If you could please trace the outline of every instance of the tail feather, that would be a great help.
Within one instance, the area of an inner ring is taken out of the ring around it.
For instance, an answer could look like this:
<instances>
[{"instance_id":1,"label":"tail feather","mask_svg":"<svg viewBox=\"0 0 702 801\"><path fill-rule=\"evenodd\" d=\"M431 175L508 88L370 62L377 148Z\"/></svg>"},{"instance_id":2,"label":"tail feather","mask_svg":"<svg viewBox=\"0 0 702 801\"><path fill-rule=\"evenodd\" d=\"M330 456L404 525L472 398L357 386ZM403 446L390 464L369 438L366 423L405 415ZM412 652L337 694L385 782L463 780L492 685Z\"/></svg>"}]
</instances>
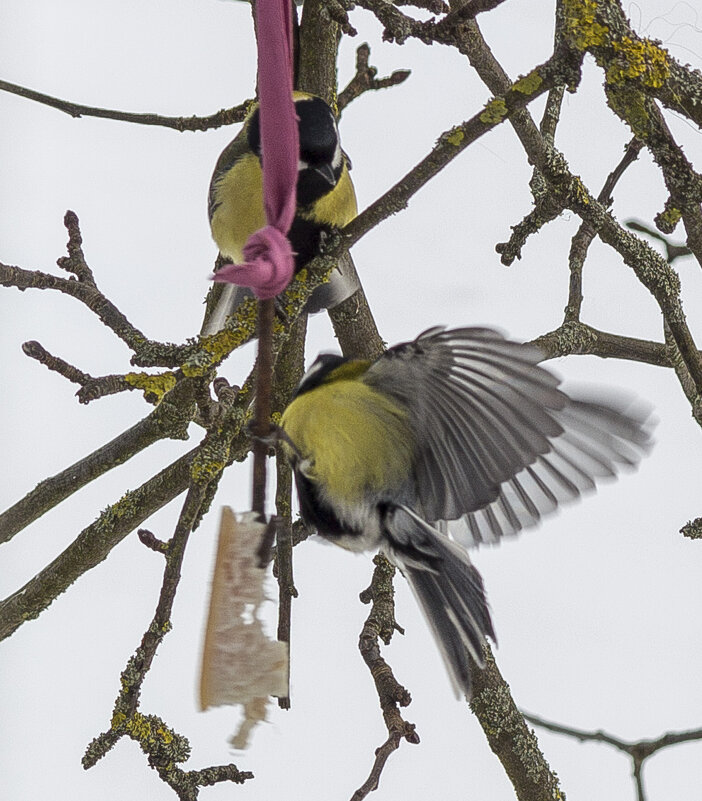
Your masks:
<instances>
[{"instance_id":1,"label":"tail feather","mask_svg":"<svg viewBox=\"0 0 702 801\"><path fill-rule=\"evenodd\" d=\"M469 699L471 691L470 659L482 668L484 664L483 646L487 636L496 640L481 576L471 563L465 551L406 507L395 507L385 516L386 550L390 559L396 564L407 580L431 629L438 645L457 696L462 693Z\"/></svg>"},{"instance_id":2,"label":"tail feather","mask_svg":"<svg viewBox=\"0 0 702 801\"><path fill-rule=\"evenodd\" d=\"M232 284L228 283L223 285L223 288L213 311L205 320L202 327L201 334L205 336L216 334L224 327L227 317L231 315L246 298L254 297L250 289Z\"/></svg>"}]
</instances>

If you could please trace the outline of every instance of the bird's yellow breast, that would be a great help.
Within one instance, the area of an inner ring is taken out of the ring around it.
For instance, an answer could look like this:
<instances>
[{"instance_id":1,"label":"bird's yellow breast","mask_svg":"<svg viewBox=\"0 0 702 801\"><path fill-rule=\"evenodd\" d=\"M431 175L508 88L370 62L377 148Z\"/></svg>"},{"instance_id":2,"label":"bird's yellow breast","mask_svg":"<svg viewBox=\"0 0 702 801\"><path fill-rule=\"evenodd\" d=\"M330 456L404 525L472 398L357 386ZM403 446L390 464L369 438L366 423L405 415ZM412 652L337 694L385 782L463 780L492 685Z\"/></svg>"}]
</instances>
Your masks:
<instances>
[{"instance_id":1,"label":"bird's yellow breast","mask_svg":"<svg viewBox=\"0 0 702 801\"><path fill-rule=\"evenodd\" d=\"M346 162L345 161L339 180L333 189L312 204L310 209L306 209L300 216L313 221L321 225L326 225L337 228L343 228L357 216L357 204L355 192Z\"/></svg>"},{"instance_id":2,"label":"bird's yellow breast","mask_svg":"<svg viewBox=\"0 0 702 801\"><path fill-rule=\"evenodd\" d=\"M244 261L242 250L249 236L266 225L263 202L261 165L256 155L248 152L238 160L216 183L214 194L216 207L211 220L211 229L213 238L223 256L230 259L236 264Z\"/></svg>"},{"instance_id":3,"label":"bird's yellow breast","mask_svg":"<svg viewBox=\"0 0 702 801\"><path fill-rule=\"evenodd\" d=\"M293 400L284 413L281 422L282 427L297 449L303 472L330 498L340 503L355 503L372 493L396 489L407 480L411 472L413 452L407 416L398 405L358 380L337 380L304 393ZM286 447L291 456L290 445Z\"/></svg>"}]
</instances>

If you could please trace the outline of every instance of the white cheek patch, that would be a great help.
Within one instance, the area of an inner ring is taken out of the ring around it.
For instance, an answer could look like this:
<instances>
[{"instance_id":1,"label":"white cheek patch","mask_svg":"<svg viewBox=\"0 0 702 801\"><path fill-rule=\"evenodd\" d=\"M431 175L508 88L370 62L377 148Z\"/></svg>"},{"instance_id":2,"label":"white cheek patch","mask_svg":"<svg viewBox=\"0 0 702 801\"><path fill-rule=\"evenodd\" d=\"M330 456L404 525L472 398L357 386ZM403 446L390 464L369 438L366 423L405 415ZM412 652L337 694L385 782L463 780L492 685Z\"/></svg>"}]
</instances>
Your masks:
<instances>
[{"instance_id":1,"label":"white cheek patch","mask_svg":"<svg viewBox=\"0 0 702 801\"><path fill-rule=\"evenodd\" d=\"M303 171L309 167L308 163L300 159L298 159L298 172L302 172Z\"/></svg>"},{"instance_id":2,"label":"white cheek patch","mask_svg":"<svg viewBox=\"0 0 702 801\"><path fill-rule=\"evenodd\" d=\"M308 369L299 384L302 385L311 378L322 370L324 364L318 360L317 359Z\"/></svg>"},{"instance_id":3,"label":"white cheek patch","mask_svg":"<svg viewBox=\"0 0 702 801\"><path fill-rule=\"evenodd\" d=\"M337 124L332 114L334 131L335 133L336 146L332 160L332 167L335 172L341 167L343 156L340 144L340 137Z\"/></svg>"},{"instance_id":4,"label":"white cheek patch","mask_svg":"<svg viewBox=\"0 0 702 801\"><path fill-rule=\"evenodd\" d=\"M337 142L334 154L332 160L332 167L335 172L341 167L342 160L343 156L338 137L338 131L337 134Z\"/></svg>"},{"instance_id":5,"label":"white cheek patch","mask_svg":"<svg viewBox=\"0 0 702 801\"><path fill-rule=\"evenodd\" d=\"M340 137L336 120L330 110L330 116L335 135L336 144L334 154L331 163L331 165L335 173L341 167L343 156L340 144Z\"/></svg>"}]
</instances>

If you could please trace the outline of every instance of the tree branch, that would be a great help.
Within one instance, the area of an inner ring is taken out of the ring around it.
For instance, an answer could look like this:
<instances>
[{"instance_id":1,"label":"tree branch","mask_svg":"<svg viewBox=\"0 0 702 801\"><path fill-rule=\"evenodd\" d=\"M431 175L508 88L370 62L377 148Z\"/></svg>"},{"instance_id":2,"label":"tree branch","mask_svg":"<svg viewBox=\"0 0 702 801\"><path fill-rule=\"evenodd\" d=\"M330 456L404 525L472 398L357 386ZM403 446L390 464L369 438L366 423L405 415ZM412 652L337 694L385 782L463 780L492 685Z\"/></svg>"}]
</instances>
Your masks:
<instances>
[{"instance_id":1,"label":"tree branch","mask_svg":"<svg viewBox=\"0 0 702 801\"><path fill-rule=\"evenodd\" d=\"M685 318L680 297L680 283L678 275L658 253L622 228L607 211L588 191L579 178L571 173L564 157L541 137L533 124L522 117L515 126L530 161L541 173L560 203L574 212L595 229L601 240L617 251L656 300L669 325L673 337L698 392L702 389L702 362ZM492 91L503 91L509 80L486 44L475 22L466 23L466 35L462 44L462 52L470 54L471 62ZM570 32L568 40L572 45L572 20L565 25ZM581 40L575 37L575 45Z\"/></svg>"},{"instance_id":2,"label":"tree branch","mask_svg":"<svg viewBox=\"0 0 702 801\"><path fill-rule=\"evenodd\" d=\"M579 320L583 297L582 292L582 272L587 253L590 245L596 236L596 232L590 224L583 220L572 240L568 259L570 274L568 301L565 311L564 323ZM637 159L644 144L635 138L627 145L623 158L609 175L597 199L604 206L609 208L613 201L611 195L617 183L627 168Z\"/></svg>"},{"instance_id":3,"label":"tree branch","mask_svg":"<svg viewBox=\"0 0 702 801\"><path fill-rule=\"evenodd\" d=\"M411 702L411 695L394 677L392 670L380 653L378 638L388 645L395 631L400 629L395 620L394 611L394 591L392 582L396 569L383 554L377 554L373 560L375 567L370 585L360 596L362 602L373 604L359 638L359 648L373 678L389 737L376 751L376 756L369 777L353 795L350 801L361 801L378 787L381 775L388 758L399 746L402 739L413 744L419 744L419 738L414 725L404 720L398 708L408 706Z\"/></svg>"},{"instance_id":4,"label":"tree branch","mask_svg":"<svg viewBox=\"0 0 702 801\"><path fill-rule=\"evenodd\" d=\"M191 406L194 381L186 380L177 385L161 404L144 419L92 453L54 476L44 480L23 498L0 515L0 542L5 542L46 512L92 481L115 467L125 463L136 454L163 438L188 439L187 429L192 417Z\"/></svg>"},{"instance_id":5,"label":"tree branch","mask_svg":"<svg viewBox=\"0 0 702 801\"><path fill-rule=\"evenodd\" d=\"M411 74L410 70L396 70L390 76L383 78L377 78L377 68L369 65L370 49L369 44L365 43L356 48L356 73L344 89L338 94L337 107L340 114L352 101L368 91L375 91L403 83Z\"/></svg>"},{"instance_id":6,"label":"tree branch","mask_svg":"<svg viewBox=\"0 0 702 801\"><path fill-rule=\"evenodd\" d=\"M348 248L361 238L370 229L388 217L406 208L411 197L423 186L467 147L497 125L509 118L533 100L554 86L575 78L579 65L571 61L567 53L556 55L535 69L527 76L510 85L501 96L490 101L483 110L468 120L443 133L430 153L389 190L368 207L343 229L344 244Z\"/></svg>"},{"instance_id":7,"label":"tree branch","mask_svg":"<svg viewBox=\"0 0 702 801\"><path fill-rule=\"evenodd\" d=\"M75 118L86 116L146 125L167 127L181 132L188 131L205 131L232 124L242 122L252 101L248 100L233 108L221 110L209 116L173 117L164 116L153 113L139 113L118 111L88 106L57 98L0 79L0 90L52 107Z\"/></svg>"},{"instance_id":8,"label":"tree branch","mask_svg":"<svg viewBox=\"0 0 702 801\"><path fill-rule=\"evenodd\" d=\"M114 705L110 728L92 741L87 748L82 761L85 769L92 767L125 735L137 742L147 757L149 766L157 771L162 780L168 784L183 801L194 801L198 797L200 787L224 781L241 783L254 777L251 772L240 772L233 764L194 771L185 771L177 765L188 760L191 748L188 740L171 729L158 717L139 712L139 701L143 684L160 644L171 629L170 619L181 572L184 555L190 533L197 524L207 497L207 485L215 476L209 476L203 481L192 479L173 537L162 550L166 560L163 581L155 614L137 649L121 675L121 688Z\"/></svg>"},{"instance_id":9,"label":"tree branch","mask_svg":"<svg viewBox=\"0 0 702 801\"><path fill-rule=\"evenodd\" d=\"M519 801L551 801L564 798L557 776L551 769L540 750L534 732L528 728L522 715L512 698L509 686L500 673L489 646L485 645L486 666L482 669L473 664L471 672L473 695L470 705L484 731L490 747L498 758L512 783Z\"/></svg>"},{"instance_id":10,"label":"tree branch","mask_svg":"<svg viewBox=\"0 0 702 801\"><path fill-rule=\"evenodd\" d=\"M637 791L638 801L645 801L645 791L643 782L642 771L644 761L651 756L664 748L681 743L702 740L702 729L667 733L654 740L625 741L608 734L601 730L595 731L588 731L548 721L536 716L524 713L524 718L532 724L553 732L574 738L581 742L600 742L611 746L627 754L632 759L632 773Z\"/></svg>"}]
</instances>

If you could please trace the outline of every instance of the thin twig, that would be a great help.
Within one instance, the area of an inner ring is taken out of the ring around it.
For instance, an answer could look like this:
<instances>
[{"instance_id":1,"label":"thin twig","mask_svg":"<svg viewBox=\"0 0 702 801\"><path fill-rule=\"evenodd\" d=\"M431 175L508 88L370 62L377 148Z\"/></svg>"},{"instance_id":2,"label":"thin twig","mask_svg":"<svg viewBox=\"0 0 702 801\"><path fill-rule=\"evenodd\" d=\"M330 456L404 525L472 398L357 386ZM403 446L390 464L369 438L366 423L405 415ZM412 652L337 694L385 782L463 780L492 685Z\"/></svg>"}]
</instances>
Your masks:
<instances>
[{"instance_id":1,"label":"thin twig","mask_svg":"<svg viewBox=\"0 0 702 801\"><path fill-rule=\"evenodd\" d=\"M388 739L377 749L373 766L367 780L352 796L351 801L361 801L378 787L381 774L389 756L398 748L402 739L413 744L419 744L419 738L414 725L404 720L398 708L408 706L411 702L411 694L397 682L390 667L381 655L378 640L382 639L385 644L389 643L394 632L401 629L396 623L394 613L394 591L392 581L396 569L381 553L373 557L375 566L370 586L360 595L362 602L373 604L359 638L359 648L373 678L388 732Z\"/></svg>"},{"instance_id":2,"label":"thin twig","mask_svg":"<svg viewBox=\"0 0 702 801\"><path fill-rule=\"evenodd\" d=\"M85 116L102 118L145 125L160 126L174 129L181 132L188 131L204 131L243 121L252 101L245 101L238 106L228 109L223 109L211 115L203 117L194 116L188 117L171 117L150 113L137 113L112 110L88 106L57 98L0 79L0 89L25 98L54 108L76 118Z\"/></svg>"},{"instance_id":3,"label":"thin twig","mask_svg":"<svg viewBox=\"0 0 702 801\"><path fill-rule=\"evenodd\" d=\"M292 483L292 472L288 462L280 453L276 459L276 513L278 521L275 552L274 573L278 582L278 620L277 637L279 641L291 643L292 600L298 595L294 582L293 565ZM290 336L281 349L275 368L273 385L272 408L274 413L282 413L289 403L290 399L304 372L305 340L307 328L307 317L303 313L291 327ZM278 699L279 708L290 709L290 697L282 697Z\"/></svg>"},{"instance_id":4,"label":"thin twig","mask_svg":"<svg viewBox=\"0 0 702 801\"><path fill-rule=\"evenodd\" d=\"M370 49L369 44L365 43L356 48L356 74L338 96L337 105L339 114L355 99L364 93L371 90L378 90L403 83L410 75L410 70L396 70L390 76L383 78L377 78L377 68L369 65Z\"/></svg>"},{"instance_id":5,"label":"thin twig","mask_svg":"<svg viewBox=\"0 0 702 801\"><path fill-rule=\"evenodd\" d=\"M582 272L589 247L596 236L596 232L590 223L583 220L572 240L569 255L569 268L570 272L568 301L565 311L564 323L579 320L583 300L582 289ZM637 158L644 144L634 137L626 146L624 155L619 163L607 178L597 198L600 203L609 208L613 202L612 193L617 183L627 169Z\"/></svg>"},{"instance_id":6,"label":"thin twig","mask_svg":"<svg viewBox=\"0 0 702 801\"><path fill-rule=\"evenodd\" d=\"M259 300L258 309L258 354L256 364L256 384L253 429L254 438L253 449L253 476L252 509L262 520L265 516L266 476L266 464L269 448L266 438L270 430L271 400L273 360L273 323L275 314L274 299Z\"/></svg>"},{"instance_id":7,"label":"thin twig","mask_svg":"<svg viewBox=\"0 0 702 801\"><path fill-rule=\"evenodd\" d=\"M241 772L233 765L217 766L195 771L186 771L177 766L190 758L190 745L186 738L169 728L160 718L139 712L141 690L158 648L171 627L171 614L180 578L185 551L190 534L200 517L201 509L206 497L207 482L194 481L190 486L172 539L167 544L161 543L166 560L163 580L158 602L152 621L121 676L121 688L114 705L110 728L90 742L82 761L85 769L93 767L124 735L135 740L147 756L149 765L175 791L179 798L194 801L198 796L200 786L226 781L241 783L254 776L249 772ZM155 542L155 538L146 531L142 536L142 541Z\"/></svg>"},{"instance_id":8,"label":"thin twig","mask_svg":"<svg viewBox=\"0 0 702 801\"><path fill-rule=\"evenodd\" d=\"M82 236L78 217L73 211L69 210L64 214L64 224L69 234L69 239L67 245L68 256L59 258L56 263L60 268L72 273L82 282L95 286L94 276L86 261L82 248Z\"/></svg>"},{"instance_id":9,"label":"thin twig","mask_svg":"<svg viewBox=\"0 0 702 801\"><path fill-rule=\"evenodd\" d=\"M0 263L0 285L15 287L20 290L33 289L42 289L57 290L73 297L85 304L107 326L134 351L138 351L140 346L147 340L143 333L130 323L124 315L92 284L64 278L38 271L30 271L17 267Z\"/></svg>"},{"instance_id":10,"label":"thin twig","mask_svg":"<svg viewBox=\"0 0 702 801\"><path fill-rule=\"evenodd\" d=\"M662 242L665 249L667 262L671 264L679 258L687 256L693 253L687 245L673 242L667 237L655 230L634 219L625 220L625 225L630 229L644 234L650 237Z\"/></svg>"},{"instance_id":11,"label":"thin twig","mask_svg":"<svg viewBox=\"0 0 702 801\"><path fill-rule=\"evenodd\" d=\"M89 374L85 373L62 359L51 354L37 341L30 341L23 343L22 348L25 355L35 360L46 367L51 371L56 372L71 382L79 385L82 387L93 380Z\"/></svg>"},{"instance_id":12,"label":"thin twig","mask_svg":"<svg viewBox=\"0 0 702 801\"><path fill-rule=\"evenodd\" d=\"M350 247L372 228L388 217L406 208L411 197L467 147L486 133L555 85L563 83L565 74L579 66L555 56L533 70L530 75L511 86L502 96L490 101L484 109L468 120L443 133L432 151L390 189L358 215L342 232L345 247Z\"/></svg>"},{"instance_id":13,"label":"thin twig","mask_svg":"<svg viewBox=\"0 0 702 801\"><path fill-rule=\"evenodd\" d=\"M689 730L681 732L669 732L654 740L625 741L601 730L589 731L548 721L539 717L524 713L524 718L532 724L553 732L574 738L581 742L600 742L611 746L627 754L632 759L632 774L636 785L638 801L645 801L645 790L643 782L642 771L644 761L651 756L664 748L682 743L702 740L702 729Z\"/></svg>"}]
</instances>

